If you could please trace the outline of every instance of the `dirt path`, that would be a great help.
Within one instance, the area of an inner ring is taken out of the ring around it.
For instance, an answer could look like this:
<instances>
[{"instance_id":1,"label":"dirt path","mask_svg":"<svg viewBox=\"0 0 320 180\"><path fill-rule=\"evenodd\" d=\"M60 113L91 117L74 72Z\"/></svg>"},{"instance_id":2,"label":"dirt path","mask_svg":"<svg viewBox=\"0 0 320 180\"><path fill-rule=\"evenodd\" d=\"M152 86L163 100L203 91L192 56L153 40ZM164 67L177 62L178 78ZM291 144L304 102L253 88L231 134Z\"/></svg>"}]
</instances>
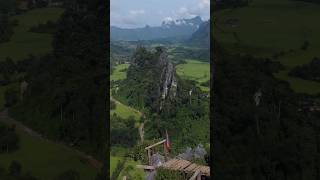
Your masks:
<instances>
[{"instance_id":1,"label":"dirt path","mask_svg":"<svg viewBox=\"0 0 320 180\"><path fill-rule=\"evenodd\" d=\"M142 143L144 140L144 122L140 124L139 127L139 133L141 141Z\"/></svg>"},{"instance_id":2,"label":"dirt path","mask_svg":"<svg viewBox=\"0 0 320 180\"><path fill-rule=\"evenodd\" d=\"M115 99L111 96L110 95L110 100L114 101L116 104L120 104L127 107L131 110L137 113L141 116L144 116L144 114L136 109L133 108L124 104L119 101ZM144 126L145 122L143 122L139 124L139 129L138 127L141 142L145 141L144 140Z\"/></svg>"},{"instance_id":3,"label":"dirt path","mask_svg":"<svg viewBox=\"0 0 320 180\"><path fill-rule=\"evenodd\" d=\"M9 116L8 111L7 109L0 111L0 121L6 124L13 125L15 126L17 130L20 130L27 134L31 136L39 139L57 144L63 147L67 150L69 150L75 152L82 158L86 160L92 166L97 169L99 169L102 167L102 163L91 156L86 154L85 153L70 147L65 144L61 142L58 142L52 141L46 138L40 134L34 131L23 124L21 122L17 121Z\"/></svg>"}]
</instances>

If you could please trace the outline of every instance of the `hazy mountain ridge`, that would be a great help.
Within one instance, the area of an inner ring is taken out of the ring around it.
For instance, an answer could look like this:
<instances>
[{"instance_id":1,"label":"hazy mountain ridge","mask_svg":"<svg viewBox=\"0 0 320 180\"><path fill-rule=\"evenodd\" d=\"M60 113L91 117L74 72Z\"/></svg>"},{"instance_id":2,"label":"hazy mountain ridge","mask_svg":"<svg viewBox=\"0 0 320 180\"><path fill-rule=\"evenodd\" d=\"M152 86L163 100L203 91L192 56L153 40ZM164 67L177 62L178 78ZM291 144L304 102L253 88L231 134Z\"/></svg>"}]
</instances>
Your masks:
<instances>
[{"instance_id":1,"label":"hazy mountain ridge","mask_svg":"<svg viewBox=\"0 0 320 180\"><path fill-rule=\"evenodd\" d=\"M206 47L210 47L210 20L203 22L200 26L196 32L194 32L189 40L189 42L194 44Z\"/></svg>"},{"instance_id":2,"label":"hazy mountain ridge","mask_svg":"<svg viewBox=\"0 0 320 180\"><path fill-rule=\"evenodd\" d=\"M111 26L110 32L112 41L113 40L125 40L129 41L144 40L151 40L164 38L175 37L182 37L187 38L191 36L199 27L203 22L201 18L202 17L196 16L196 17L189 19L183 19L171 20L171 19L163 21L161 26L151 27L147 25L145 27L141 28L128 29L124 28L120 28L115 26Z\"/></svg>"}]
</instances>

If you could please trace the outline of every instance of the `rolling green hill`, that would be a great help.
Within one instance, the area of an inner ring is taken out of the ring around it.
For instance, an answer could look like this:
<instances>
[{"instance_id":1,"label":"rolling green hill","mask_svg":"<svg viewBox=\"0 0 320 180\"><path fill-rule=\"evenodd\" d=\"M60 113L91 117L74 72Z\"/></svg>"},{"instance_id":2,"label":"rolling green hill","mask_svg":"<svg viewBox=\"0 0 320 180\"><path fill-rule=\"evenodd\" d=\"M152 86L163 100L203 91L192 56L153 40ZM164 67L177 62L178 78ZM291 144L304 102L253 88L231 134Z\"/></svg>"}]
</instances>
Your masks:
<instances>
[{"instance_id":1,"label":"rolling green hill","mask_svg":"<svg viewBox=\"0 0 320 180\"><path fill-rule=\"evenodd\" d=\"M122 80L126 78L126 70L129 66L129 64L121 64L114 66L114 68L113 72L110 76L110 80L112 81L113 79L113 81Z\"/></svg>"},{"instance_id":2,"label":"rolling green hill","mask_svg":"<svg viewBox=\"0 0 320 180\"><path fill-rule=\"evenodd\" d=\"M210 64L208 63L195 60L186 60L186 64L181 64L177 65L176 70L177 74L182 77L188 79L197 81L198 85L201 89L205 91L209 91L209 87L200 85L202 83L204 83L210 80Z\"/></svg>"}]
</instances>

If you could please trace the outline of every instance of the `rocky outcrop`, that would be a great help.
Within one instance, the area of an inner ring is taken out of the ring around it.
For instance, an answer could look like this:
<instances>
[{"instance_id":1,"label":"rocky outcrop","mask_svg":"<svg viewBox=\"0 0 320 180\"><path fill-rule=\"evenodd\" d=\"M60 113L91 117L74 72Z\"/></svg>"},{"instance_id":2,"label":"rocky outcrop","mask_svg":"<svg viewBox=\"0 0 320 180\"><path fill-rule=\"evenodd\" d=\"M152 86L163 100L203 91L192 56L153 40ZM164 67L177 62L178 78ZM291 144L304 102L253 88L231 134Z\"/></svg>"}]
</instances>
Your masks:
<instances>
[{"instance_id":1,"label":"rocky outcrop","mask_svg":"<svg viewBox=\"0 0 320 180\"><path fill-rule=\"evenodd\" d=\"M160 53L159 58L159 64L158 64L161 70L160 81L160 90L161 98L160 105L160 109L161 111L164 102L168 97L172 99L173 98L176 96L177 90L177 81L175 73L175 68L171 62L169 61L167 51L163 48L159 49L158 48L158 53Z\"/></svg>"},{"instance_id":2,"label":"rocky outcrop","mask_svg":"<svg viewBox=\"0 0 320 180\"><path fill-rule=\"evenodd\" d=\"M122 82L119 86L119 90L118 94L122 94L123 97L128 97L128 103L135 105L139 108L148 108L151 112L155 113L159 113L162 109L165 103L174 99L177 95L178 82L177 79L174 65L172 64L164 47L158 47L151 51L141 46L138 46L134 54L133 54L131 62L132 62L127 71L127 79Z\"/></svg>"}]
</instances>

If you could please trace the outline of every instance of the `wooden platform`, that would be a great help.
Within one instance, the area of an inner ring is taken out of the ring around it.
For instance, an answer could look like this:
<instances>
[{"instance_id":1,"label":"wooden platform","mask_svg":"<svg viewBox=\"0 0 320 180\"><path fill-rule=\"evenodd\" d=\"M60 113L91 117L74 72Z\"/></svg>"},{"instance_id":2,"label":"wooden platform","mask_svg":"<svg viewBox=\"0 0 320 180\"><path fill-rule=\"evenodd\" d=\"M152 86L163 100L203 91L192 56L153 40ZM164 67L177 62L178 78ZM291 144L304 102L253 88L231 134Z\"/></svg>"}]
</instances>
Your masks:
<instances>
[{"instance_id":1,"label":"wooden platform","mask_svg":"<svg viewBox=\"0 0 320 180\"><path fill-rule=\"evenodd\" d=\"M172 159L166 162L162 165L160 166L163 168L172 170L183 171L187 173L194 173L198 170L200 171L201 175L210 176L210 167L208 166L199 165L194 163L192 163L186 160L178 159Z\"/></svg>"}]
</instances>

